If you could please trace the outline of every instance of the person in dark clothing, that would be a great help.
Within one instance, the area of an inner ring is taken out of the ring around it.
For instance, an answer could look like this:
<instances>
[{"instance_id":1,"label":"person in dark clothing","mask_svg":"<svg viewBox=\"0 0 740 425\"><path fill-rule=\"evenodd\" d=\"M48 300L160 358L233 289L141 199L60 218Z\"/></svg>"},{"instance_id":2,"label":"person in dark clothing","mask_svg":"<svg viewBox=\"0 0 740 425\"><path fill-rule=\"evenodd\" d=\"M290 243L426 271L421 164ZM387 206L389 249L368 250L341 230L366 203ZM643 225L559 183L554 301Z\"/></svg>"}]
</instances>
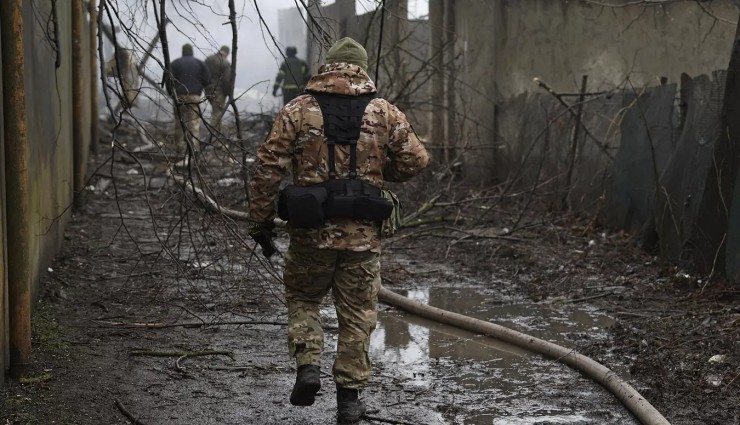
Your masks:
<instances>
[{"instance_id":1,"label":"person in dark clothing","mask_svg":"<svg viewBox=\"0 0 740 425\"><path fill-rule=\"evenodd\" d=\"M290 46L286 50L287 59L282 63L276 77L272 92L273 96L277 96L277 91L282 85L282 90L284 105L303 92L305 85L311 77L309 68L306 62L301 59L296 57L297 53L296 47Z\"/></svg>"},{"instance_id":2,"label":"person in dark clothing","mask_svg":"<svg viewBox=\"0 0 740 425\"><path fill-rule=\"evenodd\" d=\"M200 105L205 88L212 83L209 71L203 61L193 57L193 46L185 43L182 48L182 57L173 61L170 66L172 82L172 88L177 99L177 107L179 112L175 117L175 132L174 139L177 156L184 156L183 160L174 165L179 166L187 166L189 162L187 154L187 145L192 146L193 153L198 152L200 138L199 133L201 116ZM186 132L182 131L185 126Z\"/></svg>"}]
</instances>

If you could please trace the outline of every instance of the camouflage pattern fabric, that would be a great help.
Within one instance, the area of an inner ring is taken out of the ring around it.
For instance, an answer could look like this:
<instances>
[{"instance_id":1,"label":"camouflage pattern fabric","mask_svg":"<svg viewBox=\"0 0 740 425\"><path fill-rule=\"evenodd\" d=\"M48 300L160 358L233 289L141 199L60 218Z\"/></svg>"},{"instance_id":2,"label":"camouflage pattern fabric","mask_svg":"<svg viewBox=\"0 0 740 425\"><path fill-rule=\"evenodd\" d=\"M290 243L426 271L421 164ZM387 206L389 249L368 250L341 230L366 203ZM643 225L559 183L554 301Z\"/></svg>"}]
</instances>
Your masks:
<instances>
[{"instance_id":1,"label":"camouflage pattern fabric","mask_svg":"<svg viewBox=\"0 0 740 425\"><path fill-rule=\"evenodd\" d=\"M226 94L219 89L211 92L211 94L207 97L212 107L210 122L210 124L212 131L221 132L221 122L226 110Z\"/></svg>"},{"instance_id":2,"label":"camouflage pattern fabric","mask_svg":"<svg viewBox=\"0 0 740 425\"><path fill-rule=\"evenodd\" d=\"M199 146L201 116L200 105L202 99L201 95L187 94L189 95L177 95L179 114L175 115L174 120L175 132L174 139L176 155L181 157L187 153L186 137L194 149L197 153ZM185 128L185 132L183 132L183 123Z\"/></svg>"},{"instance_id":3,"label":"camouflage pattern fabric","mask_svg":"<svg viewBox=\"0 0 740 425\"><path fill-rule=\"evenodd\" d=\"M305 364L320 365L324 339L320 316L320 304L328 292L332 291L339 324L337 355L333 367L334 380L340 387L362 389L371 375L371 365L368 352L370 336L377 323L377 298L381 282L380 273L379 254L368 251L363 252L322 250L292 242L285 259L286 263L284 278L286 299L288 306L288 341L290 354L295 357L298 367Z\"/></svg>"},{"instance_id":4,"label":"camouflage pattern fabric","mask_svg":"<svg viewBox=\"0 0 740 425\"><path fill-rule=\"evenodd\" d=\"M118 78L123 89L123 93L120 97L121 101L121 108L126 109L136 105L136 101L142 82L141 76L139 72L137 62L130 50L124 49L120 49L117 54L121 59L120 64L115 54L110 60L106 62L104 70L107 77L113 77Z\"/></svg>"},{"instance_id":5,"label":"camouflage pattern fabric","mask_svg":"<svg viewBox=\"0 0 740 425\"><path fill-rule=\"evenodd\" d=\"M227 93L230 91L231 81L231 63L221 53L217 52L207 57L204 62L209 71L211 78L211 84L205 88L206 94L210 95L218 90L222 93Z\"/></svg>"},{"instance_id":6,"label":"camouflage pattern fabric","mask_svg":"<svg viewBox=\"0 0 740 425\"><path fill-rule=\"evenodd\" d=\"M307 185L319 183L328 179L327 143L323 133L323 119L318 102L310 95L301 95L282 108L265 142L257 151L257 166L250 183L250 221L264 223L274 218L276 201L281 181L292 173L294 185ZM382 188L384 181L404 181L420 173L429 161L428 153L402 112L386 100L378 98L371 101L365 110L361 132L357 147L357 177ZM380 227L372 221L348 219L329 220L319 229L289 229L291 241L322 249L335 249L357 251L380 251ZM351 95L375 93L376 89L366 72L360 66L343 63L324 65L319 73L310 80L306 88L311 91ZM339 178L347 178L349 165L349 146L336 146L336 168Z\"/></svg>"}]
</instances>

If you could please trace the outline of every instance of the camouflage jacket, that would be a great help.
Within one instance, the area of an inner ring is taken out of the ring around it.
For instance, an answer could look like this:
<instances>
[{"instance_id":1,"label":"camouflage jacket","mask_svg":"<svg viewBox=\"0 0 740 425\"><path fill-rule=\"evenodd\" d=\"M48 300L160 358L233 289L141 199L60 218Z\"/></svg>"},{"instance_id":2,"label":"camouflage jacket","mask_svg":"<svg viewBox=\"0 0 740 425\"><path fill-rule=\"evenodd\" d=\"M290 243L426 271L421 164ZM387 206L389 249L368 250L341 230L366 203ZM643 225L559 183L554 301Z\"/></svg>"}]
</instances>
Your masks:
<instances>
[{"instance_id":1,"label":"camouflage jacket","mask_svg":"<svg viewBox=\"0 0 740 425\"><path fill-rule=\"evenodd\" d=\"M231 63L218 52L207 57L205 63L211 76L211 84L206 89L206 94L209 95L218 90L223 94L228 94L230 91L231 67Z\"/></svg>"},{"instance_id":2,"label":"camouflage jacket","mask_svg":"<svg viewBox=\"0 0 740 425\"><path fill-rule=\"evenodd\" d=\"M319 104L312 96L304 94L295 98L281 109L265 142L257 151L257 166L250 183L250 221L258 223L269 221L275 216L275 206L281 181L291 173L295 185L307 185L320 183L328 179L327 143L323 133L323 120ZM430 156L401 111L384 99L376 98L369 103L364 112L361 133L357 147L357 177L381 188L384 181L404 181L420 173L427 165ZM370 221L347 219L334 219L326 222L321 229L289 229L292 241L318 248L358 251L380 250L380 235L378 225ZM323 67L307 84L307 90L348 95L375 94L376 89L366 72L356 65L342 64L332 64ZM347 178L349 165L349 147L336 145L336 170L339 178Z\"/></svg>"}]
</instances>

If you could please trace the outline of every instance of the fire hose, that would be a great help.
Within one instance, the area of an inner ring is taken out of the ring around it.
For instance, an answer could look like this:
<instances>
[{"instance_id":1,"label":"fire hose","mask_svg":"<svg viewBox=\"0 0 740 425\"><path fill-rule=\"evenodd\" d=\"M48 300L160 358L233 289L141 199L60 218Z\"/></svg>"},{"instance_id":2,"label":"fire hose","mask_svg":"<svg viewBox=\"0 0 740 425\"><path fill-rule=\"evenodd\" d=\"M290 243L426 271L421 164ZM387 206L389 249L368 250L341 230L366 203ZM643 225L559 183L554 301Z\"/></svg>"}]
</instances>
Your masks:
<instances>
[{"instance_id":1,"label":"fire hose","mask_svg":"<svg viewBox=\"0 0 740 425\"><path fill-rule=\"evenodd\" d=\"M397 308L424 318L479 334L495 338L521 348L549 357L567 365L600 384L611 392L645 425L670 425L670 422L630 385L611 370L596 361L573 350L499 325L420 303L381 287L378 295L379 300Z\"/></svg>"}]
</instances>

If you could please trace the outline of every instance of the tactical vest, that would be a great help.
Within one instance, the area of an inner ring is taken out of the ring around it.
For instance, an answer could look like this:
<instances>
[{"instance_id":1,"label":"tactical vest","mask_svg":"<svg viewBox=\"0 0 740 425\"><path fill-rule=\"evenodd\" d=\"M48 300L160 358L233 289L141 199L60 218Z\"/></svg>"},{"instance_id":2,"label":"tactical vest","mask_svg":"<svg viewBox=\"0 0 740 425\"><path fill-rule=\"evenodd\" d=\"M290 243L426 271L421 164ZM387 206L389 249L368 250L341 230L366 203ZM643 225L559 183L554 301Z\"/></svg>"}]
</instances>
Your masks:
<instances>
[{"instance_id":1,"label":"tactical vest","mask_svg":"<svg viewBox=\"0 0 740 425\"><path fill-rule=\"evenodd\" d=\"M304 186L288 185L281 193L278 205L278 216L295 228L320 228L327 218L346 218L370 220L379 222L391 216L393 203L382 196L380 188L357 178L357 145L360 134L364 112L370 101L376 97L374 94L357 96L353 96L305 91L319 103L324 123L323 131L327 141L328 152L327 156L329 180L318 184ZM347 178L337 178L335 145L349 146L350 156L349 171Z\"/></svg>"}]
</instances>

